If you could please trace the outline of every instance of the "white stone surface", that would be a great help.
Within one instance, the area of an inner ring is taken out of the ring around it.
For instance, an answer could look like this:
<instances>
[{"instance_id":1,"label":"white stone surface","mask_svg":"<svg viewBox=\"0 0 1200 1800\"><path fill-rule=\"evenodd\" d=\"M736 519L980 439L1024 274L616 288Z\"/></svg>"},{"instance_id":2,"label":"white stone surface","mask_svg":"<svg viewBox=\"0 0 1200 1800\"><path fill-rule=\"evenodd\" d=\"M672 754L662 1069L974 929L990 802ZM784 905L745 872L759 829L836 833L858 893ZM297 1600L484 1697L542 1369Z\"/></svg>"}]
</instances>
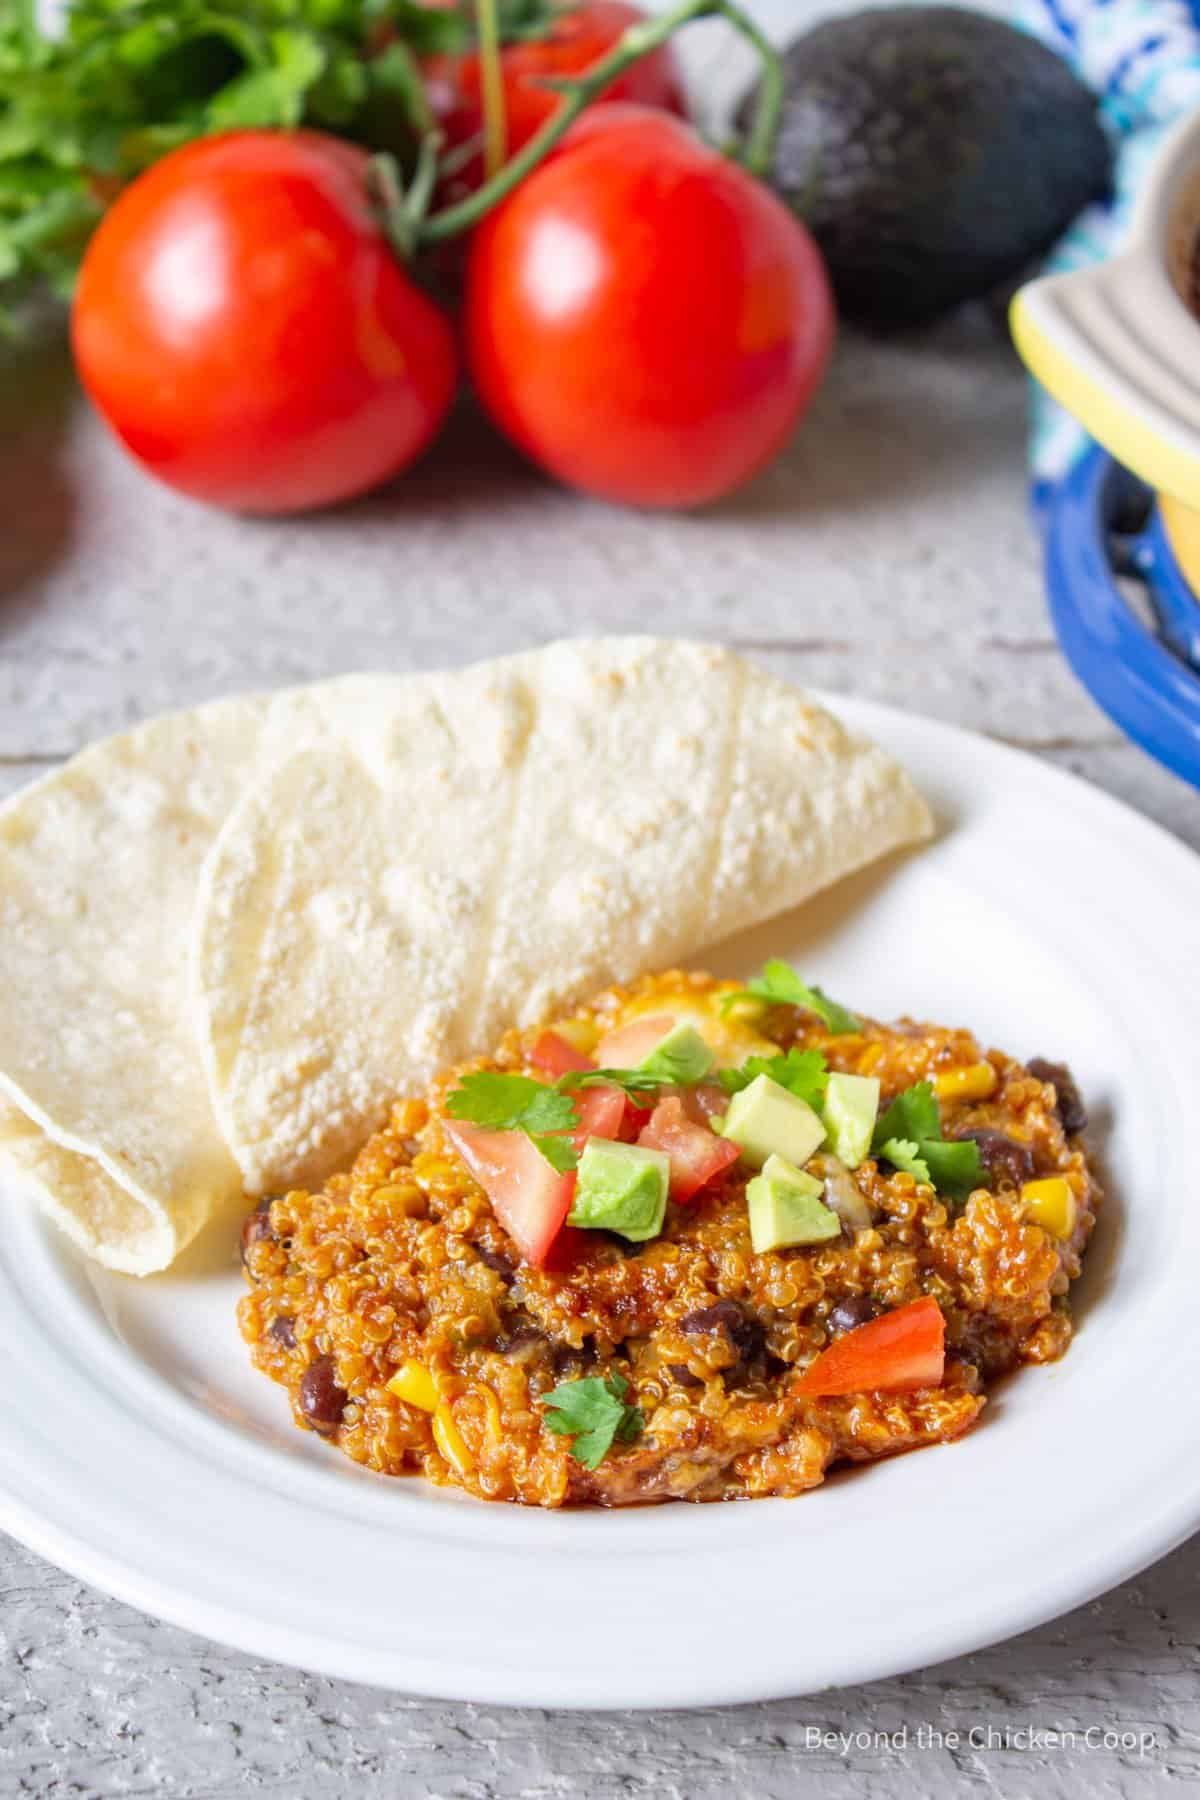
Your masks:
<instances>
[{"instance_id":1,"label":"white stone surface","mask_svg":"<svg viewBox=\"0 0 1200 1800\"><path fill-rule=\"evenodd\" d=\"M719 637L751 649L783 674L976 727L1073 768L1200 846L1200 799L1123 741L1072 679L1050 635L1023 491L1023 378L988 319L973 315L929 335L886 344L844 339L832 378L790 453L748 493L702 517L635 516L567 496L539 481L465 410L424 466L389 493L321 518L274 524L223 519L149 485L115 452L76 402L61 354L52 348L0 366L0 794L102 733L159 710L225 692L363 667L416 668L524 647L560 634L644 628ZM1137 1800L1200 1781L1200 1548L1193 1544L1104 1600L1011 1643L919 1674L815 1698L688 1715L557 1716L401 1699L255 1662L150 1619L85 1588L12 1543L0 1542L0 1796L262 1797L612 1797L946 1796L964 1794ZM901 1731L909 1744L813 1747L812 1731ZM971 1733L1076 1732L1075 1746L971 1743ZM1084 1740L1111 1731L1147 1738L1141 1750ZM760 11L783 24L809 11L779 0ZM1120 1454L1131 1422L1097 1420ZM918 1727L962 1738L917 1746ZM1054 1471L1031 1471L1054 1505ZM714 1619L714 1636L737 1635L737 1620ZM242 1528L270 1533L269 1515Z\"/></svg>"}]
</instances>

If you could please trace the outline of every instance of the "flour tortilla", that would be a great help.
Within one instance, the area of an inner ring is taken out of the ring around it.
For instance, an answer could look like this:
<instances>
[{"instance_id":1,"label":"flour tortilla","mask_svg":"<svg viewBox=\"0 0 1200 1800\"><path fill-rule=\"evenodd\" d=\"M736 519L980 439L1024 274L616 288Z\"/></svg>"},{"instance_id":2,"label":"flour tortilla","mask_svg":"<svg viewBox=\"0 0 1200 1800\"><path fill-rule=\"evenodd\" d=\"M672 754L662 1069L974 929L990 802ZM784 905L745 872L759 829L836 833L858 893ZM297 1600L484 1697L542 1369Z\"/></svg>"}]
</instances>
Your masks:
<instances>
[{"instance_id":1,"label":"flour tortilla","mask_svg":"<svg viewBox=\"0 0 1200 1800\"><path fill-rule=\"evenodd\" d=\"M324 683L318 699L307 693L298 718L292 694L230 700L158 720L94 746L0 808L0 1169L16 1176L87 1254L116 1270L142 1275L167 1266L217 1208L241 1192L241 1174L217 1124L192 1019L190 964L196 894L203 860L251 775L294 753L306 730L322 734L326 705L344 718L355 682ZM374 696L387 684L370 680Z\"/></svg>"},{"instance_id":2,"label":"flour tortilla","mask_svg":"<svg viewBox=\"0 0 1200 1800\"><path fill-rule=\"evenodd\" d=\"M459 672L301 691L290 697L296 754L267 768L235 805L209 852L199 885L194 946L194 1018L219 1127L251 1193L319 1183L378 1125L396 1093L417 1090L443 1066L487 1048L510 1023L527 1024L607 983L685 959L705 945L787 909L873 859L930 834L929 812L901 768L877 747L853 738L802 694L715 646L641 638L567 642Z\"/></svg>"}]
</instances>

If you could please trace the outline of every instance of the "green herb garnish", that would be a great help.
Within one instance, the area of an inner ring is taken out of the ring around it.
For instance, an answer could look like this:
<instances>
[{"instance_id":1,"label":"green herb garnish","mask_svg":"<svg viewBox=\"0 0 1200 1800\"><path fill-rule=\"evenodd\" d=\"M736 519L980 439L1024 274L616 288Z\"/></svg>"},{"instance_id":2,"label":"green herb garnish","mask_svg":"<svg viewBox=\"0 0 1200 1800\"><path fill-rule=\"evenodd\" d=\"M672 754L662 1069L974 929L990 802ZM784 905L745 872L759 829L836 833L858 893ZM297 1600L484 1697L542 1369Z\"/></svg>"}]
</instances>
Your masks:
<instances>
[{"instance_id":1,"label":"green herb garnish","mask_svg":"<svg viewBox=\"0 0 1200 1800\"><path fill-rule=\"evenodd\" d=\"M896 1166L952 1198L960 1199L986 1182L977 1144L971 1139L949 1141L942 1137L940 1114L932 1084L927 1080L916 1083L901 1093L877 1122L871 1143L874 1152Z\"/></svg>"},{"instance_id":2,"label":"green herb garnish","mask_svg":"<svg viewBox=\"0 0 1200 1800\"><path fill-rule=\"evenodd\" d=\"M576 1168L579 1157L569 1137L556 1134L576 1132L581 1124L578 1109L567 1093L526 1076L481 1070L463 1077L459 1086L449 1094L446 1105L449 1116L495 1130L519 1130L525 1132L548 1163L562 1174Z\"/></svg>"},{"instance_id":3,"label":"green herb garnish","mask_svg":"<svg viewBox=\"0 0 1200 1800\"><path fill-rule=\"evenodd\" d=\"M822 1053L816 1049L802 1050L793 1048L785 1054L772 1057L752 1056L736 1069L721 1069L718 1078L725 1092L731 1095L740 1091L762 1073L817 1110L823 1098L828 1080L828 1068Z\"/></svg>"},{"instance_id":4,"label":"green herb garnish","mask_svg":"<svg viewBox=\"0 0 1200 1800\"><path fill-rule=\"evenodd\" d=\"M779 959L766 962L761 974L750 981L743 990L723 996L719 1004L720 1011L725 1014L748 996L773 1004L790 1004L814 1013L821 1018L832 1035L843 1035L859 1031L861 1023L857 1016L826 995L819 986L805 984L789 964Z\"/></svg>"},{"instance_id":5,"label":"green herb garnish","mask_svg":"<svg viewBox=\"0 0 1200 1800\"><path fill-rule=\"evenodd\" d=\"M563 1093L601 1086L617 1086L637 1103L642 1097L654 1095L665 1085L669 1085L668 1077L629 1069L597 1069L572 1071L559 1078L554 1086Z\"/></svg>"},{"instance_id":6,"label":"green herb garnish","mask_svg":"<svg viewBox=\"0 0 1200 1800\"><path fill-rule=\"evenodd\" d=\"M630 1384L615 1371L605 1378L589 1377L562 1383L542 1399L546 1427L555 1434L574 1438L569 1453L590 1469L596 1469L615 1441L633 1442L644 1430L645 1420L640 1408L624 1403Z\"/></svg>"}]
</instances>

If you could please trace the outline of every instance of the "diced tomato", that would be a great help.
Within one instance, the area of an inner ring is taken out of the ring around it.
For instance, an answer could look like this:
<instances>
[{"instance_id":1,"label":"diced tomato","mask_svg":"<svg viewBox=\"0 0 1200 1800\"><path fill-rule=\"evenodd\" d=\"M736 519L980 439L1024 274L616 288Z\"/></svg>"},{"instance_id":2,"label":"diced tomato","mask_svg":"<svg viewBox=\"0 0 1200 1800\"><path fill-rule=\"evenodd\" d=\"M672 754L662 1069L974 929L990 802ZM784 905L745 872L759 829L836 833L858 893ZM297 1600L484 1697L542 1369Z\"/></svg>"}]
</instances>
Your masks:
<instances>
[{"instance_id":1,"label":"diced tomato","mask_svg":"<svg viewBox=\"0 0 1200 1800\"><path fill-rule=\"evenodd\" d=\"M680 1096L688 1116L699 1123L706 1123L714 1117L724 1114L728 1108L730 1096L718 1085L711 1083L703 1083L691 1088L683 1090Z\"/></svg>"},{"instance_id":2,"label":"diced tomato","mask_svg":"<svg viewBox=\"0 0 1200 1800\"><path fill-rule=\"evenodd\" d=\"M575 1135L576 1148L581 1150L588 1137L615 1139L621 1134L626 1111L626 1099L622 1090L614 1086L604 1085L576 1091L573 1096L578 1108L581 1124Z\"/></svg>"},{"instance_id":3,"label":"diced tomato","mask_svg":"<svg viewBox=\"0 0 1200 1800\"><path fill-rule=\"evenodd\" d=\"M524 1131L488 1130L458 1120L446 1119L445 1130L491 1202L497 1216L527 1262L541 1267L571 1208L576 1180L575 1172L558 1175Z\"/></svg>"},{"instance_id":4,"label":"diced tomato","mask_svg":"<svg viewBox=\"0 0 1200 1800\"><path fill-rule=\"evenodd\" d=\"M664 1040L676 1023L670 1014L640 1017L611 1032L596 1047L596 1066L609 1069L634 1069Z\"/></svg>"},{"instance_id":5,"label":"diced tomato","mask_svg":"<svg viewBox=\"0 0 1200 1800\"><path fill-rule=\"evenodd\" d=\"M696 1123L687 1116L680 1097L673 1095L660 1101L638 1139L640 1145L665 1152L670 1158L670 1199L681 1203L689 1201L706 1185L737 1161L740 1153L738 1146L716 1135L709 1126Z\"/></svg>"},{"instance_id":6,"label":"diced tomato","mask_svg":"<svg viewBox=\"0 0 1200 1800\"><path fill-rule=\"evenodd\" d=\"M551 1029L541 1033L529 1055L532 1064L556 1080L569 1072L593 1070L597 1065L590 1058L578 1051L563 1037Z\"/></svg>"},{"instance_id":7,"label":"diced tomato","mask_svg":"<svg viewBox=\"0 0 1200 1800\"><path fill-rule=\"evenodd\" d=\"M927 1296L878 1317L834 1340L797 1380L793 1392L802 1399L875 1391L902 1392L940 1385L943 1377L945 1322L937 1301Z\"/></svg>"}]
</instances>

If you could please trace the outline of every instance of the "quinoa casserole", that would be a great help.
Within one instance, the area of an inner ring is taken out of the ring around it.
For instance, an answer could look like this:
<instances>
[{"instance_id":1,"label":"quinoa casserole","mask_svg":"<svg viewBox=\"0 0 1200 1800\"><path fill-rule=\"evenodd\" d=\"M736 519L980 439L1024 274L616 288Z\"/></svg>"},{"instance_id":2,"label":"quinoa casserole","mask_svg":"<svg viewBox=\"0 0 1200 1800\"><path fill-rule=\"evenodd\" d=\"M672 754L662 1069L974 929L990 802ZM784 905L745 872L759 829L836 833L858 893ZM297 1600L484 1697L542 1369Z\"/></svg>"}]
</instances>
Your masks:
<instances>
[{"instance_id":1,"label":"quinoa casserole","mask_svg":"<svg viewBox=\"0 0 1200 1800\"><path fill-rule=\"evenodd\" d=\"M647 976L542 1029L508 1033L494 1054L444 1074L424 1097L400 1099L348 1169L317 1190L267 1196L245 1220L240 1328L257 1368L287 1389L295 1421L372 1470L458 1486L480 1498L554 1507L791 1496L820 1484L827 1470L957 1438L979 1419L990 1383L1023 1363L1057 1359L1071 1340L1070 1284L1078 1275L1101 1195L1078 1134L1087 1121L1067 1068L983 1049L968 1031L908 1020L886 1025L851 1013L778 961L745 986L679 970Z\"/></svg>"}]
</instances>

